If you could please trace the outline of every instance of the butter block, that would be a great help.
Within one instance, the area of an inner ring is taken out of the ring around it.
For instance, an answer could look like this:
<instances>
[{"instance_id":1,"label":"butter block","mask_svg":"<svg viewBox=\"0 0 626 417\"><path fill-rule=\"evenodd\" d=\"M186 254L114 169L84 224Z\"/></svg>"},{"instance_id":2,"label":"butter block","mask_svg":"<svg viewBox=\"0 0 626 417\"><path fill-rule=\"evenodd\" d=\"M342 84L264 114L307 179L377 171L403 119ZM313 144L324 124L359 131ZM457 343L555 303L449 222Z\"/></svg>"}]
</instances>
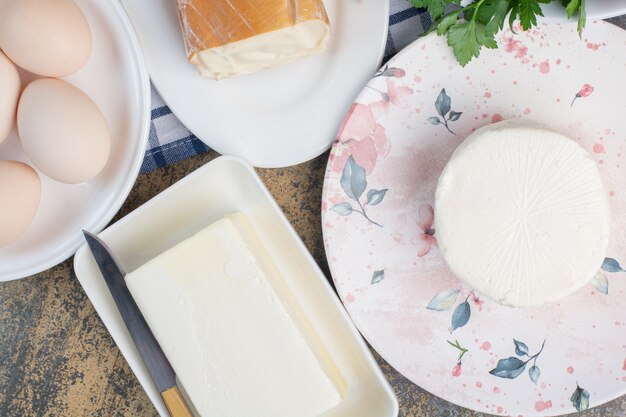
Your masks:
<instances>
[{"instance_id":1,"label":"butter block","mask_svg":"<svg viewBox=\"0 0 626 417\"><path fill-rule=\"evenodd\" d=\"M435 229L440 251L451 271L470 286L502 304L521 307L553 302L574 292L590 281L598 271L604 259L610 236L610 208L599 168L588 151L566 136L526 122L506 121L482 128L468 136L453 154L440 177L435 198Z\"/></svg>"},{"instance_id":2,"label":"butter block","mask_svg":"<svg viewBox=\"0 0 626 417\"><path fill-rule=\"evenodd\" d=\"M262 1L238 0L177 0L177 8L188 59L199 71L202 76L218 79L256 72L261 70L288 63L323 51L330 35L328 19L322 0L266 0Z\"/></svg>"},{"instance_id":3,"label":"butter block","mask_svg":"<svg viewBox=\"0 0 626 417\"><path fill-rule=\"evenodd\" d=\"M306 323L298 323L281 297L290 295L281 285L272 261L260 245L243 214L233 214L219 220L128 274L126 280L129 289L197 411L201 417L317 417L340 403L342 397L340 376L332 373L334 369Z\"/></svg>"}]
</instances>

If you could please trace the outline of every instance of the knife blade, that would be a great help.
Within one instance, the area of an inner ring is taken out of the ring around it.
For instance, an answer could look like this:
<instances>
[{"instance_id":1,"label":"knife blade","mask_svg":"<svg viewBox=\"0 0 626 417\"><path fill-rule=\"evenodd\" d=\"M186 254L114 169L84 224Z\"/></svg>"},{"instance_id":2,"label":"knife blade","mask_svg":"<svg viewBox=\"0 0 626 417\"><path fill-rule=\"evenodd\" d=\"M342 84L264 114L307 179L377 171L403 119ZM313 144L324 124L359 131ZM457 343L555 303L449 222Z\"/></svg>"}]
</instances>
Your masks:
<instances>
[{"instance_id":1,"label":"knife blade","mask_svg":"<svg viewBox=\"0 0 626 417\"><path fill-rule=\"evenodd\" d=\"M106 244L94 234L83 230L84 236L127 328L140 355L167 407L171 417L193 417L182 396L176 384L176 374L149 327L126 285L125 278L125 273Z\"/></svg>"}]
</instances>

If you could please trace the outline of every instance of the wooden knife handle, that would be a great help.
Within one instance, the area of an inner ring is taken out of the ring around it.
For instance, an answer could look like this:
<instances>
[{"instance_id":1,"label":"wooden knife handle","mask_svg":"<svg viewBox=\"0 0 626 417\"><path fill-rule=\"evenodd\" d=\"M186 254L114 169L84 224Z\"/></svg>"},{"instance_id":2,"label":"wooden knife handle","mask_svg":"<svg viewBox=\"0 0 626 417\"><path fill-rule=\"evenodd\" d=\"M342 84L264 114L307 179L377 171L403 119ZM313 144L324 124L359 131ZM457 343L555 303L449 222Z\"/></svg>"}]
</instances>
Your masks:
<instances>
[{"instance_id":1,"label":"wooden knife handle","mask_svg":"<svg viewBox=\"0 0 626 417\"><path fill-rule=\"evenodd\" d=\"M173 387L161 393L161 395L165 403L171 417L193 417L191 412L187 406L180 392L176 386Z\"/></svg>"}]
</instances>

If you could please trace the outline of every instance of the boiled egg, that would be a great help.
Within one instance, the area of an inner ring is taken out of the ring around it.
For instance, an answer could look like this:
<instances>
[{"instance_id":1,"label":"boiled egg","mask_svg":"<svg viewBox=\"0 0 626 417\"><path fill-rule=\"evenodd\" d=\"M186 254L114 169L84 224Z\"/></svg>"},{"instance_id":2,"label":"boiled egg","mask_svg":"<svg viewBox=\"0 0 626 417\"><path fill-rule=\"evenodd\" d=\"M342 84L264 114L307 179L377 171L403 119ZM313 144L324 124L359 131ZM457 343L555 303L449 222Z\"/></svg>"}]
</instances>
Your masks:
<instances>
[{"instance_id":1,"label":"boiled egg","mask_svg":"<svg viewBox=\"0 0 626 417\"><path fill-rule=\"evenodd\" d=\"M31 223L38 209L41 195L41 181L35 170L28 165L21 162L9 160L0 160L0 247L6 246L23 234Z\"/></svg>"},{"instance_id":2,"label":"boiled egg","mask_svg":"<svg viewBox=\"0 0 626 417\"><path fill-rule=\"evenodd\" d=\"M63 76L73 73L84 66L91 53L92 41L91 32L85 16L77 5L71 0L1 0L0 5L0 47L14 63L28 71L42 76L55 77Z\"/></svg>"},{"instance_id":3,"label":"boiled egg","mask_svg":"<svg viewBox=\"0 0 626 417\"><path fill-rule=\"evenodd\" d=\"M16 68L12 62L8 59L4 53L0 50L0 144L6 139L15 122L15 117L17 105L20 93L20 77Z\"/></svg>"},{"instance_id":4,"label":"boiled egg","mask_svg":"<svg viewBox=\"0 0 626 417\"><path fill-rule=\"evenodd\" d=\"M60 182L73 184L90 180L100 173L109 158L111 143L107 124L99 108L83 91L65 81L49 78L32 81L24 90L19 101L17 113L17 125L23 148L35 167L49 177Z\"/></svg>"}]
</instances>

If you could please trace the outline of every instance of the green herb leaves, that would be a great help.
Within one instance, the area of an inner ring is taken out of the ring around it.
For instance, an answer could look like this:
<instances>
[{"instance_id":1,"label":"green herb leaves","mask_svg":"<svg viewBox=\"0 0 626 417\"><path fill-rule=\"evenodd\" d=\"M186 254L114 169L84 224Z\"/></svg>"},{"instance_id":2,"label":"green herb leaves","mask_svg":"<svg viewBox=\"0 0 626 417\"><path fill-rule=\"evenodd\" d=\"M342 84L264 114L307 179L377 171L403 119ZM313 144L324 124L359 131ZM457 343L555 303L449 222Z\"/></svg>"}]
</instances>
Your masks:
<instances>
[{"instance_id":1,"label":"green herb leaves","mask_svg":"<svg viewBox=\"0 0 626 417\"><path fill-rule=\"evenodd\" d=\"M520 24L525 31L529 29L537 24L537 16L543 16L542 10L538 0L518 0L515 5L513 10L517 12L518 16L519 16Z\"/></svg>"},{"instance_id":2,"label":"green herb leaves","mask_svg":"<svg viewBox=\"0 0 626 417\"><path fill-rule=\"evenodd\" d=\"M448 45L452 47L455 55L460 64L464 66L474 57L478 57L480 53L481 45L478 39L477 30L483 31L482 37L484 37L484 27L481 25L479 30L475 21L471 20L462 23L458 23L450 27L448 35Z\"/></svg>"},{"instance_id":3,"label":"green herb leaves","mask_svg":"<svg viewBox=\"0 0 626 417\"><path fill-rule=\"evenodd\" d=\"M582 31L586 23L585 0L561 0L562 4L566 7L566 11L568 18L573 17L577 12L579 16L578 21L578 27L577 27L579 35L582 36Z\"/></svg>"},{"instance_id":4,"label":"green herb leaves","mask_svg":"<svg viewBox=\"0 0 626 417\"><path fill-rule=\"evenodd\" d=\"M485 25L487 32L495 35L499 30L503 28L506 17L510 9L510 1L494 0L486 0L476 11L476 20Z\"/></svg>"},{"instance_id":5,"label":"green herb leaves","mask_svg":"<svg viewBox=\"0 0 626 417\"><path fill-rule=\"evenodd\" d=\"M431 15L434 21L443 16L446 6L450 4L460 4L460 0L408 0L412 5L418 8L425 8Z\"/></svg>"},{"instance_id":6,"label":"green herb leaves","mask_svg":"<svg viewBox=\"0 0 626 417\"><path fill-rule=\"evenodd\" d=\"M568 19L578 13L578 30L580 34L586 22L585 9L585 0L475 0L471 3L465 6L444 14L446 7L452 4L459 5L461 0L408 0L415 6L427 9L433 18L433 23L426 34L434 30L441 36L447 34L447 43L452 49L459 63L464 66L471 61L474 57L478 57L482 48L497 48L495 36L504 26L508 14L509 16L509 25L512 29L514 22L518 19L522 29L527 30L537 25L537 17L543 16L541 4L559 1L565 7Z\"/></svg>"},{"instance_id":7,"label":"green herb leaves","mask_svg":"<svg viewBox=\"0 0 626 417\"><path fill-rule=\"evenodd\" d=\"M443 17L437 26L437 32L440 36L448 32L448 45L451 46L459 63L464 66L473 58L479 56L482 47L491 48L497 48L495 37L496 33L502 28L509 8L509 0L478 0L462 9L453 12ZM458 17L463 12L466 21L459 21Z\"/></svg>"}]
</instances>

